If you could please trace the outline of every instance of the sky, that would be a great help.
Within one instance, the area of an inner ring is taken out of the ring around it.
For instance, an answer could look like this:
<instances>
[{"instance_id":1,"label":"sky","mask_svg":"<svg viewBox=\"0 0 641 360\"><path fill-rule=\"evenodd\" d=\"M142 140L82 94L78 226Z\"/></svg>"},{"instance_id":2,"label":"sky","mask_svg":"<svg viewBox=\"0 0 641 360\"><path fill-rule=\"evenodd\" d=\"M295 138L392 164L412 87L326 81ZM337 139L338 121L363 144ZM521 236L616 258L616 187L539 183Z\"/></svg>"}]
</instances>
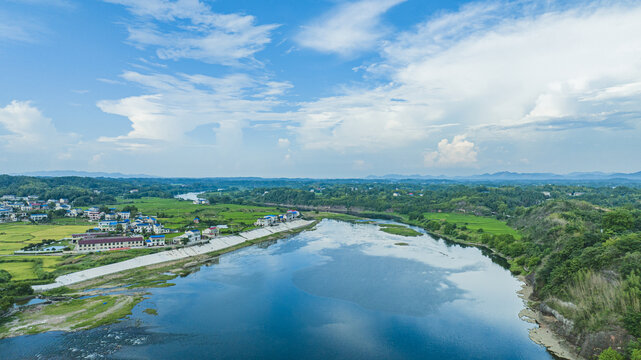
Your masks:
<instances>
[{"instance_id":1,"label":"sky","mask_svg":"<svg viewBox=\"0 0 641 360\"><path fill-rule=\"evenodd\" d=\"M272 177L360 177L385 174L464 175L501 171L569 173L578 171L637 172L641 168L641 1L551 1L305 0L0 0L0 173L58 170L100 171L173 177L255 176Z\"/></svg>"}]
</instances>

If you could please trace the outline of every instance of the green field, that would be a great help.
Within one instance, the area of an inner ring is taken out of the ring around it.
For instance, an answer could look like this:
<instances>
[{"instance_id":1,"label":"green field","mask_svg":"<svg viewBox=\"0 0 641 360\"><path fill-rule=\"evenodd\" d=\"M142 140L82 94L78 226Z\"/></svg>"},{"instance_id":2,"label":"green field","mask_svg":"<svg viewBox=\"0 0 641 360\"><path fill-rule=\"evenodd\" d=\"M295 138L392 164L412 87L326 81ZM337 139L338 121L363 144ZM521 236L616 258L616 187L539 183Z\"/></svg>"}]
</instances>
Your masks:
<instances>
[{"instance_id":1,"label":"green field","mask_svg":"<svg viewBox=\"0 0 641 360\"><path fill-rule=\"evenodd\" d=\"M0 255L13 254L13 252L22 248L31 243L38 243L45 239L51 239L58 240L62 238L67 237L74 233L79 233L84 232L92 226L86 225L39 225L16 223L0 224Z\"/></svg>"},{"instance_id":2,"label":"green field","mask_svg":"<svg viewBox=\"0 0 641 360\"><path fill-rule=\"evenodd\" d=\"M408 227L400 225L390 224L380 224L379 227L381 231L392 234L397 235L410 237L421 236L422 234Z\"/></svg>"},{"instance_id":3,"label":"green field","mask_svg":"<svg viewBox=\"0 0 641 360\"><path fill-rule=\"evenodd\" d=\"M251 227L257 218L267 215L275 215L283 212L287 209L278 209L274 207L268 207L228 204L200 205L194 204L190 201L174 199L156 198L141 198L143 199L126 200L122 200L115 204L108 205L109 207L122 208L127 205L133 205L145 215L154 216L166 227L174 229L182 229L187 226L194 225L193 220L197 215L204 222L214 222L217 224L225 224L241 228ZM206 228L206 223L196 226L200 228Z\"/></svg>"},{"instance_id":4,"label":"green field","mask_svg":"<svg viewBox=\"0 0 641 360\"><path fill-rule=\"evenodd\" d=\"M42 269L46 272L50 272L55 270L57 265L61 260L61 256L4 256L0 258L0 269L8 271L12 276L12 280L30 280L37 279L36 268L37 264L34 260L42 260Z\"/></svg>"},{"instance_id":5,"label":"green field","mask_svg":"<svg viewBox=\"0 0 641 360\"><path fill-rule=\"evenodd\" d=\"M483 217L473 215L454 213L424 213L425 219L446 221L455 224L459 227L465 226L469 229L475 231L481 229L486 233L497 235L508 234L513 236L517 239L521 239L521 234L516 230L510 227L504 222L493 218Z\"/></svg>"}]
</instances>

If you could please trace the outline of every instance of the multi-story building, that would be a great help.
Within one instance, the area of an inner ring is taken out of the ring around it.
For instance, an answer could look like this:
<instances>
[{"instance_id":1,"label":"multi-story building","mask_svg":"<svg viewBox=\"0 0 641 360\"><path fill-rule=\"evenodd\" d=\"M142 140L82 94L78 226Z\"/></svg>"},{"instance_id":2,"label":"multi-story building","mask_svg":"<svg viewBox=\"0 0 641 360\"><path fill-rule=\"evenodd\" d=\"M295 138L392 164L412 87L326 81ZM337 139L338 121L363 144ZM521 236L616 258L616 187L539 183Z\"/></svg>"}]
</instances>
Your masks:
<instances>
[{"instance_id":1,"label":"multi-story building","mask_svg":"<svg viewBox=\"0 0 641 360\"><path fill-rule=\"evenodd\" d=\"M75 251L82 252L112 250L119 250L140 247L145 247L145 242L142 236L137 236L133 237L101 237L83 238L79 240Z\"/></svg>"}]
</instances>

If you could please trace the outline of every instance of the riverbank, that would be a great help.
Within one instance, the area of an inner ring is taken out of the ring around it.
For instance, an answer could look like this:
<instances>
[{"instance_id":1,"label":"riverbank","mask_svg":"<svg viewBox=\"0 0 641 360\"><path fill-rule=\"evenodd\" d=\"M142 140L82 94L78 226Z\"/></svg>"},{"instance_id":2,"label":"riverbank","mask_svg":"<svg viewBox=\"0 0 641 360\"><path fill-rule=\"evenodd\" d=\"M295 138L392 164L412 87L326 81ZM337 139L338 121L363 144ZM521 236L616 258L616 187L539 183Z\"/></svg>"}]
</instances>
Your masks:
<instances>
[{"instance_id":1,"label":"riverbank","mask_svg":"<svg viewBox=\"0 0 641 360\"><path fill-rule=\"evenodd\" d=\"M202 265L217 263L219 256L245 247L272 242L282 238L291 236L314 227L318 221L301 221L295 226L271 233L265 236L252 238L235 245L209 252L176 260L147 265L84 280L64 286L54 288L41 292L40 297L47 299L42 303L27 306L11 316L0 319L0 339L4 338L35 334L51 331L72 331L85 330L118 322L132 312L133 308L150 295L147 289L174 286L170 281L180 276L182 277L199 270Z\"/></svg>"},{"instance_id":2,"label":"riverbank","mask_svg":"<svg viewBox=\"0 0 641 360\"><path fill-rule=\"evenodd\" d=\"M52 284L36 285L33 286L34 291L40 292L74 284L127 270L178 260L214 252L234 247L248 241L251 241L283 232L311 225L312 221L308 220L295 220L290 222L280 224L276 226L256 229L234 235L218 237L206 243L189 247L165 251L153 254L141 256L128 260L72 273L60 276Z\"/></svg>"},{"instance_id":3,"label":"riverbank","mask_svg":"<svg viewBox=\"0 0 641 360\"><path fill-rule=\"evenodd\" d=\"M552 330L555 318L547 315L540 311L538 307L540 303L538 300L533 298L534 288L523 275L515 275L522 283L522 288L517 293L524 303L524 309L519 313L519 317L523 320L539 326L530 330L529 336L532 341L544 347L557 358L569 360L584 360L585 358L579 355L576 346L567 341L563 336ZM492 256L496 256L507 263L509 258L486 245L449 237L448 236L424 229L429 234L434 237L443 239L454 243L483 249L490 252ZM408 225L417 226L416 224L409 224L403 221L399 221Z\"/></svg>"}]
</instances>

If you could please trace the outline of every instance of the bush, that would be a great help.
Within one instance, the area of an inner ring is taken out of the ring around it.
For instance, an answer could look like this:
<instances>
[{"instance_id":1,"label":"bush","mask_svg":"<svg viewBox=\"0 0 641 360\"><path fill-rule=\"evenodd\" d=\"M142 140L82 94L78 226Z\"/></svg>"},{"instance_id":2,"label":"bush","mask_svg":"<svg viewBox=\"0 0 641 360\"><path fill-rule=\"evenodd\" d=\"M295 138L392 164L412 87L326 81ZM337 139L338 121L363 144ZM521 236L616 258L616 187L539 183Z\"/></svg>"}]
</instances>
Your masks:
<instances>
[{"instance_id":1,"label":"bush","mask_svg":"<svg viewBox=\"0 0 641 360\"><path fill-rule=\"evenodd\" d=\"M614 350L610 347L602 352L601 353L598 358L600 360L625 360L624 356L616 351Z\"/></svg>"},{"instance_id":2,"label":"bush","mask_svg":"<svg viewBox=\"0 0 641 360\"><path fill-rule=\"evenodd\" d=\"M641 312L627 311L623 318L625 328L633 335L636 337L641 337Z\"/></svg>"},{"instance_id":3,"label":"bush","mask_svg":"<svg viewBox=\"0 0 641 360\"><path fill-rule=\"evenodd\" d=\"M0 272L0 283L5 283L10 281L12 277L10 273L5 270L1 269Z\"/></svg>"}]
</instances>

